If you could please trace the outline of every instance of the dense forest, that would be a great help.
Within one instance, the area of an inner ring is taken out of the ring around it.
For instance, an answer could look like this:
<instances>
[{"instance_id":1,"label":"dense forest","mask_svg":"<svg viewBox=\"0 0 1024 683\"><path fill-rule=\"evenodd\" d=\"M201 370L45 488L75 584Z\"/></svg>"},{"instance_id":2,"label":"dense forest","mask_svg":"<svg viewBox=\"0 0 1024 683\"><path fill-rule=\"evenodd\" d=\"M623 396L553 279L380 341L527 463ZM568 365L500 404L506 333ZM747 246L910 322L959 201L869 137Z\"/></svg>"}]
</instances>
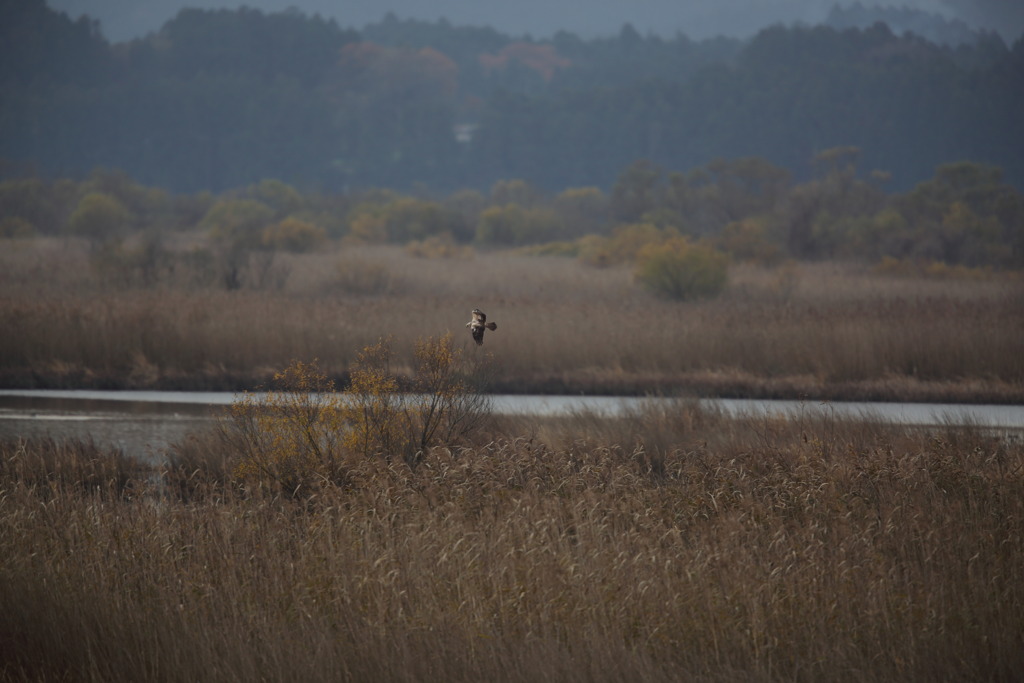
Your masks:
<instances>
[{"instance_id":1,"label":"dense forest","mask_svg":"<svg viewBox=\"0 0 1024 683\"><path fill-rule=\"evenodd\" d=\"M1007 184L1024 187L1024 40L1007 46L996 34L978 33L931 40L866 21L864 12L833 12L831 26L768 27L750 40L643 36L627 24L617 35L586 40L562 31L548 40L508 36L487 28L404 20L391 16L358 30L293 10L269 14L254 10L183 10L156 33L128 43L109 44L96 22L51 11L42 0L0 0L0 156L6 178L34 169L44 176L81 177L97 166L122 169L140 182L178 192L220 191L274 178L304 189L329 192L375 187L441 194L465 187L485 191L501 179L520 178L547 192L591 185L609 191L623 169L641 158L668 169L695 169L722 159L760 158L805 182L814 176L814 159L828 148L857 147L863 172L886 178L889 191L906 191L931 177L941 164L967 160L1001 168Z\"/></svg>"}]
</instances>

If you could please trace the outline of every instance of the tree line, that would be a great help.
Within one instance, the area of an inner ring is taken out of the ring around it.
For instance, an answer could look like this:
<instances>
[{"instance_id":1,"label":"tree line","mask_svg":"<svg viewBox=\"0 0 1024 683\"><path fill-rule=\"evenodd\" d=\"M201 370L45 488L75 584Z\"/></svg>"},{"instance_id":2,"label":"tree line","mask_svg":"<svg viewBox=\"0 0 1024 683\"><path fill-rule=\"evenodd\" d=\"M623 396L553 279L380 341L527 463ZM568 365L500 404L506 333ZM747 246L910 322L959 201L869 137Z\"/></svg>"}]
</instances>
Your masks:
<instances>
[{"instance_id":1,"label":"tree line","mask_svg":"<svg viewBox=\"0 0 1024 683\"><path fill-rule=\"evenodd\" d=\"M507 36L493 29L399 19L391 15L359 31L293 10L267 14L257 10L183 10L155 33L128 43L108 44L96 22L55 13L41 0L0 0L0 151L9 175L29 164L46 176L81 177L94 167L121 168L145 184L177 192L222 191L273 177L300 188L332 193L378 187L444 194L463 187L484 191L505 178L522 178L546 192L591 186L609 190L624 167L641 158L666 168L699 168L719 159L760 158L804 181L814 177L813 159L824 150L847 145L861 149L861 167L886 172L890 189L903 192L928 179L938 165L966 159L1000 167L1008 184L1024 187L1024 130L1017 119L1024 103L1024 41L1007 46L996 34L980 34L973 43L941 44L876 23L866 28L771 26L749 40L643 36L627 24L617 35L586 40L563 31L546 40Z\"/></svg>"},{"instance_id":2,"label":"tree line","mask_svg":"<svg viewBox=\"0 0 1024 683\"><path fill-rule=\"evenodd\" d=\"M822 151L815 160L813 178L800 182L786 169L759 157L715 161L688 171L673 171L645 159L623 167L608 191L594 186L570 187L553 194L523 179L500 180L485 192L467 187L439 197L380 188L338 193L303 191L281 180L269 179L220 193L175 193L141 184L122 171L95 169L83 180L24 177L0 181L0 238L21 238L43 235L79 236L91 242L95 253L117 265L149 264L172 232L200 232L208 251L188 257L210 258L210 277L237 288L253 254L315 250L333 242L407 245L414 253L426 256L458 256L466 246L527 248L536 253L577 257L597 267L632 261L646 248L701 244L736 260L773 265L788 259L811 260L831 259L1010 269L1024 268L1024 195L1006 182L999 168L967 161L942 165L927 179L903 194L886 191L884 177L859 172L859 149L843 147Z\"/></svg>"}]
</instances>

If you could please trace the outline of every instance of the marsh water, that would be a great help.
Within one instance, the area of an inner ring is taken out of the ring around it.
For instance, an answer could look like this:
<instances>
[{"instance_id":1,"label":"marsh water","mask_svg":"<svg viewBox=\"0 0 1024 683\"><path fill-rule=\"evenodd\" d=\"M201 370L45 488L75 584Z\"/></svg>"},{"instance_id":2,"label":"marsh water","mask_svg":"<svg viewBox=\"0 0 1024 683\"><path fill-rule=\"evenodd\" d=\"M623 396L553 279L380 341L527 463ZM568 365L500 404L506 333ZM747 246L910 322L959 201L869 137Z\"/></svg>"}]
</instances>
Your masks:
<instances>
[{"instance_id":1,"label":"marsh water","mask_svg":"<svg viewBox=\"0 0 1024 683\"><path fill-rule=\"evenodd\" d=\"M238 395L228 392L121 391L68 390L0 390L0 439L41 437L68 438L90 438L100 443L116 446L128 454L151 460L161 460L169 445L200 429L211 426ZM998 405L795 401L736 399L698 399L701 406L735 416L780 416L809 418L828 417L864 419L917 426L969 425L1018 435L1024 431L1024 405ZM591 411L611 416L626 414L652 401L669 401L673 399L594 396L497 395L492 397L494 411L501 414L552 416Z\"/></svg>"}]
</instances>

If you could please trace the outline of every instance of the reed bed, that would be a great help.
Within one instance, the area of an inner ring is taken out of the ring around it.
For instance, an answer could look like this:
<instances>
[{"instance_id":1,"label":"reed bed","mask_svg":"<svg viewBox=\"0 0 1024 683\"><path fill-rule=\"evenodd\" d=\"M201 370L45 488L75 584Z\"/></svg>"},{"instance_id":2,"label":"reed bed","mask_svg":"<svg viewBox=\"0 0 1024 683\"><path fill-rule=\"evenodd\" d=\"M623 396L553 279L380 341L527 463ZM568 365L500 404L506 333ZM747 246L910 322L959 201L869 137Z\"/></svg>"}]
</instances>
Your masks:
<instances>
[{"instance_id":1,"label":"reed bed","mask_svg":"<svg viewBox=\"0 0 1024 683\"><path fill-rule=\"evenodd\" d=\"M20 442L0 446L0 672L5 680L633 680L1012 680L1024 665L1024 446L968 427L925 432L829 418L782 420L732 419L682 402L670 409L651 407L613 421L591 413L537 422L503 418L467 448L434 448L416 469L374 458L351 458L344 482L282 498L232 481L230 456L213 434L200 434L179 445L166 468L132 468L114 455L82 443Z\"/></svg>"},{"instance_id":2,"label":"reed bed","mask_svg":"<svg viewBox=\"0 0 1024 683\"><path fill-rule=\"evenodd\" d=\"M408 365L416 338L462 332L470 308L481 306L500 326L480 351L494 355L495 390L514 392L662 393L847 399L1024 401L1024 282L1010 273L964 280L894 277L851 265L813 264L770 269L734 266L728 291L713 301L677 303L660 300L635 287L629 269L596 269L571 260L492 253L456 259L418 259L396 248L348 248L312 255L277 255L274 267L284 274L273 287L232 291L188 285L181 277L150 287L115 288L98 280L88 267L44 275L40 263L73 260L76 247L48 244L3 257L10 269L0 288L0 325L15 332L0 339L0 382L10 386L236 389L257 386L294 359L317 359L332 376L343 381L358 349L392 334L399 361Z\"/></svg>"}]
</instances>

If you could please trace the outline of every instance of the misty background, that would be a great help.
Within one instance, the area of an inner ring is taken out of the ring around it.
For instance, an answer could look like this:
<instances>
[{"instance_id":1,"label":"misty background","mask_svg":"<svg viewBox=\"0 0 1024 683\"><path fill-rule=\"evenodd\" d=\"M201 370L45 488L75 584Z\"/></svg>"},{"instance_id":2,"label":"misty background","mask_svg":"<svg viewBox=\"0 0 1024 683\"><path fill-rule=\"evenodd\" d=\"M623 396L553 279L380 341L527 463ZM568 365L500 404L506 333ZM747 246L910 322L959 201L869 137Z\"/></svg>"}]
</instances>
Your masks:
<instances>
[{"instance_id":1,"label":"misty background","mask_svg":"<svg viewBox=\"0 0 1024 683\"><path fill-rule=\"evenodd\" d=\"M986 166L985 176L1024 188L1024 43L1019 34L1023 3L1000 0L910 0L900 8L806 0L695 2L595 0L587 4L395 0L391 3L253 0L243 7L219 2L96 0L0 0L0 178L29 175L80 178L98 168L119 169L138 182L174 192L221 192L272 179L309 191L344 193L378 187L441 196L464 188L485 192L501 181L522 180L542 192L555 193L574 187L609 189L633 165L643 160L658 172L689 173L694 187L710 165L751 159L754 166L801 181L821 175L836 148L853 173L889 192L904 192L933 177L943 164L969 162ZM755 187L775 182L755 177Z\"/></svg>"},{"instance_id":2,"label":"misty background","mask_svg":"<svg viewBox=\"0 0 1024 683\"><path fill-rule=\"evenodd\" d=\"M337 242L405 245L421 255L457 256L472 246L537 248L603 267L623 263L648 249L697 239L722 274L726 258L767 265L804 260L838 259L971 278L975 269L1020 269L1024 264L1024 42L1014 28L1020 3L935 0L897 7L788 1L684 4L596 2L572 13L566 5L437 3L380 5L198 6L112 2L58 7L43 0L0 0L0 239L75 235L87 242L91 265L104 281L148 287L167 281L232 289L284 287L275 253L313 251ZM388 279L355 271L351 291L388 291Z\"/></svg>"},{"instance_id":3,"label":"misty background","mask_svg":"<svg viewBox=\"0 0 1024 683\"><path fill-rule=\"evenodd\" d=\"M549 37L561 29L587 38L615 34L627 22L643 33L650 32L668 37L679 31L696 40L716 36L747 37L774 23L822 23L833 6L854 4L832 0L674 0L520 0L511 3L504 0L364 0L246 0L245 6L269 12L281 12L293 7L308 14L317 14L337 20L342 26L359 27L381 20L388 11L405 18L433 21L444 19L454 24L492 27L504 33ZM157 30L184 7L217 8L237 8L240 3L229 0L50 0L49 5L76 18L84 14L99 20L104 34L112 41L127 41ZM1024 30L1024 2L1013 0L898 0L893 3L874 3L869 0L863 4L890 5L939 14L962 21L972 27L998 31L1007 42L1013 42Z\"/></svg>"}]
</instances>

